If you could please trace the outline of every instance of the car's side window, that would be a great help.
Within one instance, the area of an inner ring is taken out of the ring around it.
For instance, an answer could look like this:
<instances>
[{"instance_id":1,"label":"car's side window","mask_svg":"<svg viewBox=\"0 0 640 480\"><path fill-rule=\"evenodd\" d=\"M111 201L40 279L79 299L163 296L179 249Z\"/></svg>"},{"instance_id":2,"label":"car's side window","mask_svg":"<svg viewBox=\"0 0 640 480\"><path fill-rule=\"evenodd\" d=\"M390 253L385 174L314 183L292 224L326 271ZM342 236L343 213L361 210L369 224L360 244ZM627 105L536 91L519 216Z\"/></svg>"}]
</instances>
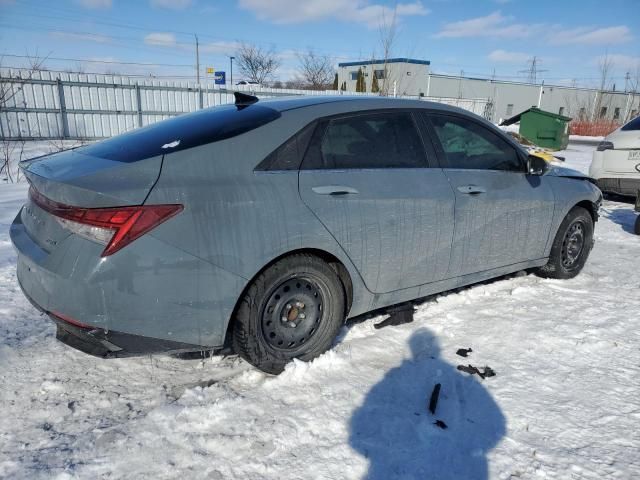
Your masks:
<instances>
[{"instance_id":1,"label":"car's side window","mask_svg":"<svg viewBox=\"0 0 640 480\"><path fill-rule=\"evenodd\" d=\"M299 170L302 156L306 147L315 128L315 121L305 127L287 140L256 166L255 171Z\"/></svg>"},{"instance_id":2,"label":"car's side window","mask_svg":"<svg viewBox=\"0 0 640 480\"><path fill-rule=\"evenodd\" d=\"M379 113L363 114L337 118L321 123L314 134L302 165L302 169L364 169L387 168L418 168L427 167L424 148L411 114L407 112Z\"/></svg>"},{"instance_id":3,"label":"car's side window","mask_svg":"<svg viewBox=\"0 0 640 480\"><path fill-rule=\"evenodd\" d=\"M447 161L449 168L512 171L523 172L523 164L514 147L489 130L474 122L461 117L442 115L428 115Z\"/></svg>"}]
</instances>

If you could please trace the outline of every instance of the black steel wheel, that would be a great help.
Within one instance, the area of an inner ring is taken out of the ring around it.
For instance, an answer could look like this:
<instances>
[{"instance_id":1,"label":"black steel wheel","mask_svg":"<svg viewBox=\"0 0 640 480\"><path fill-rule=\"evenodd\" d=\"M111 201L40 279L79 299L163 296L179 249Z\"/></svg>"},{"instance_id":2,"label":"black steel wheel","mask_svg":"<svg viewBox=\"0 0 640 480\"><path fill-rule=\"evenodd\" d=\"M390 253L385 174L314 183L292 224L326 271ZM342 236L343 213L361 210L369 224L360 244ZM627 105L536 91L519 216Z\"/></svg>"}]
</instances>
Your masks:
<instances>
[{"instance_id":1,"label":"black steel wheel","mask_svg":"<svg viewBox=\"0 0 640 480\"><path fill-rule=\"evenodd\" d=\"M278 261L259 274L252 282L239 302L232 325L232 341L234 350L249 363L266 372L275 374L280 373L288 362L295 358L306 361L310 360L329 349L345 319L345 290L335 270L320 258L307 254L295 254Z\"/></svg>"},{"instance_id":2,"label":"black steel wheel","mask_svg":"<svg viewBox=\"0 0 640 480\"><path fill-rule=\"evenodd\" d=\"M566 216L557 231L550 253L548 263L544 266L538 269L537 274L544 277L562 279L567 279L575 277L585 265L593 244L594 223L591 214L583 207L574 207Z\"/></svg>"},{"instance_id":3,"label":"black steel wheel","mask_svg":"<svg viewBox=\"0 0 640 480\"><path fill-rule=\"evenodd\" d=\"M640 235L640 214L636 219L635 223L635 227L634 228L635 234Z\"/></svg>"},{"instance_id":4,"label":"black steel wheel","mask_svg":"<svg viewBox=\"0 0 640 480\"><path fill-rule=\"evenodd\" d=\"M568 271L576 267L581 254L584 248L585 242L585 228L581 220L577 219L570 225L565 234L562 245L561 254L561 263Z\"/></svg>"},{"instance_id":5,"label":"black steel wheel","mask_svg":"<svg viewBox=\"0 0 640 480\"><path fill-rule=\"evenodd\" d=\"M261 314L262 332L265 340L272 348L285 351L295 350L311 339L316 332L323 318L323 308L324 300L328 293L328 289L317 279L310 278L306 276L294 276L278 285L269 296Z\"/></svg>"}]
</instances>

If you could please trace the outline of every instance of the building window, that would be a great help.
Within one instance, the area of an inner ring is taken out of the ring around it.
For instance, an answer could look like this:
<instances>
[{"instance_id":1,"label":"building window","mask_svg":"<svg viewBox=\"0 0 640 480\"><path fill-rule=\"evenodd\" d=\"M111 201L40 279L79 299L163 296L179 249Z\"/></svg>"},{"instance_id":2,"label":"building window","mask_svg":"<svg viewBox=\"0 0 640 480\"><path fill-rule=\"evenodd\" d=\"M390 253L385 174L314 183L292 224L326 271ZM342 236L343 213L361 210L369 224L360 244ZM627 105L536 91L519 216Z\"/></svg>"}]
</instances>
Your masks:
<instances>
[{"instance_id":1,"label":"building window","mask_svg":"<svg viewBox=\"0 0 640 480\"><path fill-rule=\"evenodd\" d=\"M614 115L613 119L616 120L618 120L620 117L620 108L618 107L617 106L614 110Z\"/></svg>"},{"instance_id":2,"label":"building window","mask_svg":"<svg viewBox=\"0 0 640 480\"><path fill-rule=\"evenodd\" d=\"M374 74L376 79L384 79L385 77L385 71L384 69L380 69L378 70L374 70Z\"/></svg>"},{"instance_id":3,"label":"building window","mask_svg":"<svg viewBox=\"0 0 640 480\"><path fill-rule=\"evenodd\" d=\"M350 74L350 79L354 81L356 81L358 76L358 71L351 71Z\"/></svg>"},{"instance_id":4,"label":"building window","mask_svg":"<svg viewBox=\"0 0 640 480\"><path fill-rule=\"evenodd\" d=\"M559 111L558 113L559 115L563 115L564 113L564 107L559 107Z\"/></svg>"},{"instance_id":5,"label":"building window","mask_svg":"<svg viewBox=\"0 0 640 480\"><path fill-rule=\"evenodd\" d=\"M599 117L601 119L605 118L607 113L607 107L605 106L606 107L601 107Z\"/></svg>"},{"instance_id":6,"label":"building window","mask_svg":"<svg viewBox=\"0 0 640 480\"><path fill-rule=\"evenodd\" d=\"M506 116L509 117L513 114L513 112L514 104L508 104L506 110Z\"/></svg>"}]
</instances>

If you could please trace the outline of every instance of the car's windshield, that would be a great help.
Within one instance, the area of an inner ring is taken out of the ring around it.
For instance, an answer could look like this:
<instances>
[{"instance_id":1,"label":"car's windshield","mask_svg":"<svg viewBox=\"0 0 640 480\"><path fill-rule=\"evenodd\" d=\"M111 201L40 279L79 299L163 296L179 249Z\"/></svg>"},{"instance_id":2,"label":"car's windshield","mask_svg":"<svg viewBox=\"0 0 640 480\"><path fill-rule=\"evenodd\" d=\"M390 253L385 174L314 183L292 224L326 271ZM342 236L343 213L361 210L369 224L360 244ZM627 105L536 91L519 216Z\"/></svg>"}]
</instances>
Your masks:
<instances>
[{"instance_id":1,"label":"car's windshield","mask_svg":"<svg viewBox=\"0 0 640 480\"><path fill-rule=\"evenodd\" d=\"M640 130L640 116L639 116L629 122L620 129L623 131L635 131Z\"/></svg>"}]
</instances>

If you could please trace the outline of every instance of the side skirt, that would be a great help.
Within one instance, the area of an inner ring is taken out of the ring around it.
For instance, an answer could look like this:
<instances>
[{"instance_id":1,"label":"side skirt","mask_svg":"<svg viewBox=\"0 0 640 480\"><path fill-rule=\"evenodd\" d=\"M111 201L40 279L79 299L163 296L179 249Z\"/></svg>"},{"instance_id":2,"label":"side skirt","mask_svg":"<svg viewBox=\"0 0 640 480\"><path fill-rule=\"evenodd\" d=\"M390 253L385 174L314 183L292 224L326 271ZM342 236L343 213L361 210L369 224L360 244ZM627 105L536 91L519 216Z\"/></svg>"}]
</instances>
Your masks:
<instances>
[{"instance_id":1,"label":"side skirt","mask_svg":"<svg viewBox=\"0 0 640 480\"><path fill-rule=\"evenodd\" d=\"M548 261L548 257L531 261L521 262L494 269L478 272L409 288L382 294L373 294L368 292L357 304L355 298L349 317L354 317L375 310L394 305L419 299L458 288L470 285L524 270L544 266ZM364 290L360 290L361 295Z\"/></svg>"}]
</instances>

